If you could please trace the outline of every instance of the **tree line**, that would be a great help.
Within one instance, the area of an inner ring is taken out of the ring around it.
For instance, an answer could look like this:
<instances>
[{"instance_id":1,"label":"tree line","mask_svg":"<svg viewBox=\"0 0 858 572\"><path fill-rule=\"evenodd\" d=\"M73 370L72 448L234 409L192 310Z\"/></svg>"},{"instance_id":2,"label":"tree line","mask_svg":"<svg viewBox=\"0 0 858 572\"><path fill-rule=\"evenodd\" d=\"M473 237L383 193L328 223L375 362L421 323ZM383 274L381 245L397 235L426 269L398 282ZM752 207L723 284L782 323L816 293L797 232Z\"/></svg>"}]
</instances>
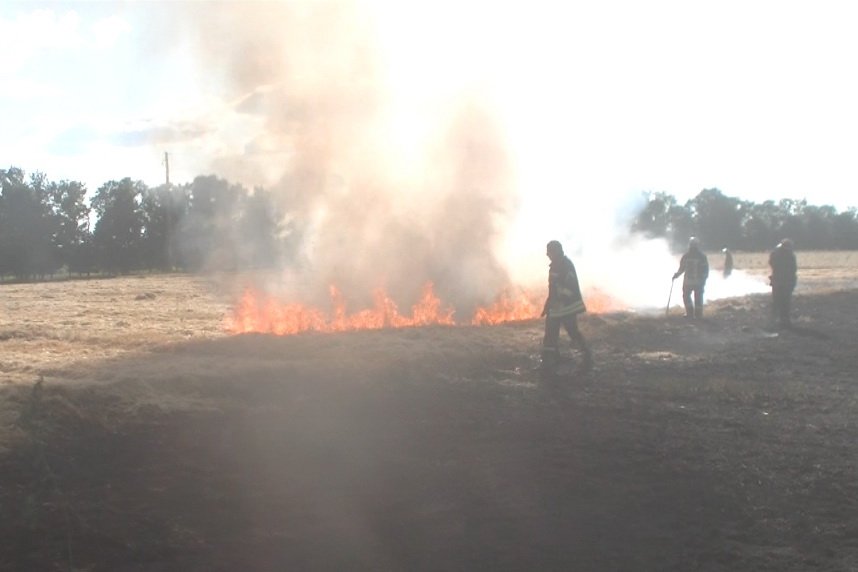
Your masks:
<instances>
[{"instance_id":1,"label":"tree line","mask_svg":"<svg viewBox=\"0 0 858 572\"><path fill-rule=\"evenodd\" d=\"M294 236L282 210L271 193L259 188L250 190L214 176L201 176L185 185L163 185L153 188L129 178L106 182L89 197L85 185L75 181L49 181L42 172L27 176L23 170L14 167L0 172L0 279L34 280L64 273L83 275L100 274L116 275L140 271L164 271L237 270L279 264L293 252Z\"/></svg>"},{"instance_id":2,"label":"tree line","mask_svg":"<svg viewBox=\"0 0 858 572\"><path fill-rule=\"evenodd\" d=\"M645 194L645 206L631 219L630 229L649 238L666 238L675 250L683 250L691 236L699 238L705 251L726 248L745 251L770 251L782 238L790 238L800 250L858 250L858 213L854 207L841 212L831 206L817 206L808 204L806 200L783 199L776 202L772 200L756 203L724 195L719 189L703 189L696 197L682 205L671 195L661 192Z\"/></svg>"},{"instance_id":3,"label":"tree line","mask_svg":"<svg viewBox=\"0 0 858 572\"><path fill-rule=\"evenodd\" d=\"M90 196L84 184L74 181L50 181L43 173L28 174L13 166L0 172L0 279L32 280L53 276L58 273L115 275L140 271L167 271L236 270L277 266L294 259L300 237L295 222L288 219L288 205L279 204L274 194L262 188L249 189L214 176L199 176L188 184L151 187L129 178L106 182ZM811 206L804 200L767 201L759 204L724 195L719 189L706 189L681 206L673 196L661 192L645 194L643 204L629 222L629 229L648 238L666 238L676 250L682 250L691 236L698 236L705 249L767 250L787 236L801 249L858 249L858 215L855 208L840 212L830 206Z\"/></svg>"}]
</instances>

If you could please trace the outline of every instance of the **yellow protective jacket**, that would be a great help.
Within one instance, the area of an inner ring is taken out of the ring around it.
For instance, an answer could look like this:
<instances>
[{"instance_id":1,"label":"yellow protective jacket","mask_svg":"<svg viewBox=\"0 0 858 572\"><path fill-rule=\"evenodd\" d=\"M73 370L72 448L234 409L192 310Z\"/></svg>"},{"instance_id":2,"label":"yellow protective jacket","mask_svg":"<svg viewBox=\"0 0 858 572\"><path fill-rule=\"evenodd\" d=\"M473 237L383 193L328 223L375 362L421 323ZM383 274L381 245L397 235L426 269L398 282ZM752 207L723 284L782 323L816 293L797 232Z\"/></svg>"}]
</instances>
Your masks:
<instances>
[{"instance_id":1,"label":"yellow protective jacket","mask_svg":"<svg viewBox=\"0 0 858 572\"><path fill-rule=\"evenodd\" d=\"M692 248L685 253L681 258L679 268L676 275L684 274L683 285L690 287L699 287L704 286L708 278L709 272L709 266L707 257L701 250Z\"/></svg>"},{"instance_id":2,"label":"yellow protective jacket","mask_svg":"<svg viewBox=\"0 0 858 572\"><path fill-rule=\"evenodd\" d=\"M569 258L565 256L556 261L552 261L549 267L549 291L546 303L546 309L548 317L562 317L586 312L575 267Z\"/></svg>"}]
</instances>

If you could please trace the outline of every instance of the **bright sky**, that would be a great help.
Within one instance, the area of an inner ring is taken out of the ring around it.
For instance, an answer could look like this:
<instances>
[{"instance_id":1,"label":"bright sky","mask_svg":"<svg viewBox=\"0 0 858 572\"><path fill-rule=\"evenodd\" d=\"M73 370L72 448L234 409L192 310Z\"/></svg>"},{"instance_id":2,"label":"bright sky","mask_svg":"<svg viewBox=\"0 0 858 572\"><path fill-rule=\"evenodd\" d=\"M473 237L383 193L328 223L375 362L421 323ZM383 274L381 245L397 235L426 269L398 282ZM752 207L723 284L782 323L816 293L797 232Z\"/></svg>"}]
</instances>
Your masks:
<instances>
[{"instance_id":1,"label":"bright sky","mask_svg":"<svg viewBox=\"0 0 858 572\"><path fill-rule=\"evenodd\" d=\"M642 190L665 191L684 201L705 188L717 187L728 195L758 202L786 197L844 208L857 205L858 177L858 3L852 1L730 0L711 2L688 0L562 2L486 2L370 3L363 8L372 22L392 97L399 130L427 130L427 118L412 115L437 99L477 94L502 125L518 176L522 196L628 196ZM106 180L133 177L154 186L164 181L163 153L170 153L171 179L180 183L211 171L215 157L245 153L262 128L259 118L236 110L241 94L226 86L223 69L201 60L190 44L199 34L192 19L181 20L181 2L5 2L0 5L0 166L44 171L51 180L80 179L93 191ZM236 13L265 9L265 3L234 2ZM159 21L172 23L168 33L153 35Z\"/></svg>"}]
</instances>

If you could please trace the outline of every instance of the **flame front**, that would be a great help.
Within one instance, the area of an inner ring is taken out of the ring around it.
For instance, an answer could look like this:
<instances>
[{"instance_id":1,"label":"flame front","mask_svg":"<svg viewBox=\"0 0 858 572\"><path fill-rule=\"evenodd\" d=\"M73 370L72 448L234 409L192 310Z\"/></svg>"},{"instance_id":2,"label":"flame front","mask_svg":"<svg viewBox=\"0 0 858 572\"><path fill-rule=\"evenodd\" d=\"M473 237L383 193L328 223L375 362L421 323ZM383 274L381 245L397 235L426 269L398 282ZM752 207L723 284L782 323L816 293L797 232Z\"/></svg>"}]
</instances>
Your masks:
<instances>
[{"instance_id":1,"label":"flame front","mask_svg":"<svg viewBox=\"0 0 858 572\"><path fill-rule=\"evenodd\" d=\"M273 297L261 294L251 288L246 289L228 324L228 329L235 333L259 332L286 335L309 331L328 332L421 326L436 324L455 325L453 308L442 307L441 301L434 293L433 284L429 283L424 286L420 299L413 305L411 316L401 315L396 304L381 288L374 291L374 306L349 315L342 293L333 284L329 289L333 309L328 316L321 310L296 303L284 303Z\"/></svg>"},{"instance_id":2,"label":"flame front","mask_svg":"<svg viewBox=\"0 0 858 572\"><path fill-rule=\"evenodd\" d=\"M333 285L329 287L332 309L329 313L298 303L286 303L271 296L260 293L252 288L247 288L226 324L227 329L234 333L270 333L278 335L288 335L311 331L320 332L335 332L440 325L454 325L461 323L476 325L490 325L535 319L540 316L542 306L539 297L525 291L503 292L492 305L477 308L469 320L462 322L455 321L453 308L444 305L436 295L432 283L427 283L423 288L420 298L412 307L410 316L401 314L395 301L382 289L375 290L373 307L348 314L343 294ZM589 313L603 313L622 309L613 298L595 289L586 293L585 300Z\"/></svg>"},{"instance_id":3,"label":"flame front","mask_svg":"<svg viewBox=\"0 0 858 572\"><path fill-rule=\"evenodd\" d=\"M542 307L530 296L523 292L514 293L504 292L499 297L495 303L490 306L476 310L471 321L472 325L491 325L509 322L527 320L539 317Z\"/></svg>"}]
</instances>

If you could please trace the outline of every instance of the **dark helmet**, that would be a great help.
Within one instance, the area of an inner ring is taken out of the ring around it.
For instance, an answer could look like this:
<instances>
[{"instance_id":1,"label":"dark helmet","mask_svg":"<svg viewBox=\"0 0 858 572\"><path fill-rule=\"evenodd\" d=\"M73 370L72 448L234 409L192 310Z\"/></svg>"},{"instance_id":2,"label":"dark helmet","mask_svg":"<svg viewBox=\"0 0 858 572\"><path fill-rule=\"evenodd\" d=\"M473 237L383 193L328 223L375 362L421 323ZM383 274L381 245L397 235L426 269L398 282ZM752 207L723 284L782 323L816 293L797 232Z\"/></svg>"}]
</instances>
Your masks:
<instances>
[{"instance_id":1,"label":"dark helmet","mask_svg":"<svg viewBox=\"0 0 858 572\"><path fill-rule=\"evenodd\" d=\"M547 252L554 252L558 254L563 254L563 249L562 244L556 240L552 240L547 243Z\"/></svg>"},{"instance_id":2,"label":"dark helmet","mask_svg":"<svg viewBox=\"0 0 858 572\"><path fill-rule=\"evenodd\" d=\"M793 245L793 244L792 240L788 238L783 238L785 239L782 239L778 246L781 247L788 249L792 249Z\"/></svg>"}]
</instances>

